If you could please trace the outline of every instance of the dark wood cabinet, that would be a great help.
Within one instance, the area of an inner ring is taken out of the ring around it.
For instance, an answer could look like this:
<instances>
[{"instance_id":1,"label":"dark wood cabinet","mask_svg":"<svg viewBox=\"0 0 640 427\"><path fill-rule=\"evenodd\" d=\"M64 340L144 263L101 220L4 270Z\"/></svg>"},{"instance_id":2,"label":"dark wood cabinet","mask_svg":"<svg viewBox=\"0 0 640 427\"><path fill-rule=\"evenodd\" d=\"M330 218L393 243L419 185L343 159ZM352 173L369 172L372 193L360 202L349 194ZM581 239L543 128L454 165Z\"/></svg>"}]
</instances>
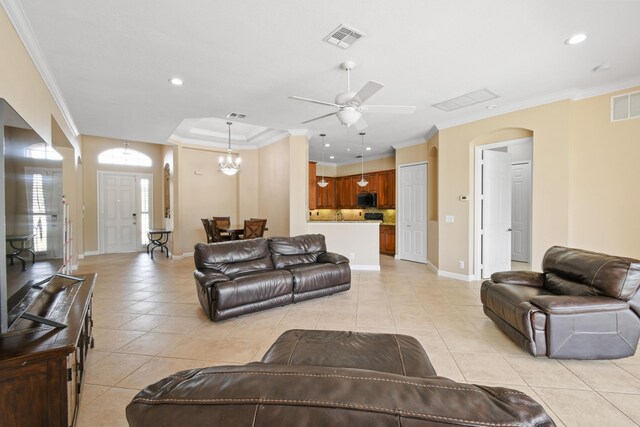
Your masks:
<instances>
[{"instance_id":1,"label":"dark wood cabinet","mask_svg":"<svg viewBox=\"0 0 640 427\"><path fill-rule=\"evenodd\" d=\"M317 183L321 181L322 177L316 177L316 208L319 209L331 209L336 208L336 182L335 178L331 177L326 177L323 179L329 184L325 187L321 187L317 186Z\"/></svg>"},{"instance_id":2,"label":"dark wood cabinet","mask_svg":"<svg viewBox=\"0 0 640 427\"><path fill-rule=\"evenodd\" d=\"M96 274L86 274L84 282L73 284L67 279L54 278L45 291L41 293L35 305L40 313L55 313L58 320L66 324L67 328L57 329L18 319L17 330L11 330L0 337L0 401L4 407L0 414L0 426L55 426L66 427L74 425L76 421L89 348L93 346L92 329L92 297Z\"/></svg>"},{"instance_id":3,"label":"dark wood cabinet","mask_svg":"<svg viewBox=\"0 0 640 427\"><path fill-rule=\"evenodd\" d=\"M316 181L316 162L309 162L308 169L308 175L309 197L309 209L312 210L317 208L317 191L318 187Z\"/></svg>"},{"instance_id":4,"label":"dark wood cabinet","mask_svg":"<svg viewBox=\"0 0 640 427\"><path fill-rule=\"evenodd\" d=\"M356 206L356 204L353 181L351 176L347 176L343 177L336 177L337 199L337 208L341 209L344 208L351 208Z\"/></svg>"},{"instance_id":5,"label":"dark wood cabinet","mask_svg":"<svg viewBox=\"0 0 640 427\"><path fill-rule=\"evenodd\" d=\"M378 198L378 208L396 208L396 175L395 170L391 170L378 173L378 186L377 190Z\"/></svg>"},{"instance_id":6,"label":"dark wood cabinet","mask_svg":"<svg viewBox=\"0 0 640 427\"><path fill-rule=\"evenodd\" d=\"M380 224L380 253L390 255L395 255L395 225L390 225Z\"/></svg>"}]
</instances>

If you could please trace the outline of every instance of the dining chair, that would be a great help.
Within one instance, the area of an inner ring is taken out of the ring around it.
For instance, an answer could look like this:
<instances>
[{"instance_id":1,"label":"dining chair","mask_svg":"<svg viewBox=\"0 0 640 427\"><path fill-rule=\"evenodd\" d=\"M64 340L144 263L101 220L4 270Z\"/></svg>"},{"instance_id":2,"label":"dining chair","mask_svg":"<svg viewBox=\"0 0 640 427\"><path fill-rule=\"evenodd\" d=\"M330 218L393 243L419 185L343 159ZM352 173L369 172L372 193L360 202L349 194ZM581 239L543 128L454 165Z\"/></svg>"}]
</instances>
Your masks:
<instances>
[{"instance_id":1,"label":"dining chair","mask_svg":"<svg viewBox=\"0 0 640 427\"><path fill-rule=\"evenodd\" d=\"M209 220L210 225L213 233L214 238L214 242L219 242L232 240L232 236L228 234L223 234L219 228L218 226L218 222L214 220Z\"/></svg>"},{"instance_id":2,"label":"dining chair","mask_svg":"<svg viewBox=\"0 0 640 427\"><path fill-rule=\"evenodd\" d=\"M218 227L229 227L231 222L230 220L230 216L222 217L224 216L219 216L217 217L215 216L211 218L216 223ZM222 236L231 238L231 235L228 233L222 233L221 231Z\"/></svg>"},{"instance_id":3,"label":"dining chair","mask_svg":"<svg viewBox=\"0 0 640 427\"><path fill-rule=\"evenodd\" d=\"M201 218L202 223L205 230L207 241L207 243L211 243L215 241L214 238L214 233L210 220L206 218Z\"/></svg>"},{"instance_id":4,"label":"dining chair","mask_svg":"<svg viewBox=\"0 0 640 427\"><path fill-rule=\"evenodd\" d=\"M256 238L263 237L264 233L264 229L266 224L266 220L262 219L253 219L249 220L244 220L244 226L243 239L252 239Z\"/></svg>"}]
</instances>

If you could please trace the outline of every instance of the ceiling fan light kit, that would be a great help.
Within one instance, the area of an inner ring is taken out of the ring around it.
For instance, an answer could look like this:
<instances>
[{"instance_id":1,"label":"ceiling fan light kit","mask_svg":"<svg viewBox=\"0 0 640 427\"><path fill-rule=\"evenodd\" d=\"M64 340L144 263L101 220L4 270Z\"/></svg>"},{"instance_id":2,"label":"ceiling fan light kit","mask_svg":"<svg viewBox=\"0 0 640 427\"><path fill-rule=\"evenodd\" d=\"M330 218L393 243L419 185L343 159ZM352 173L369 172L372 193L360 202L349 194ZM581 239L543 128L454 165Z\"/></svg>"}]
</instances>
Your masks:
<instances>
[{"instance_id":1,"label":"ceiling fan light kit","mask_svg":"<svg viewBox=\"0 0 640 427\"><path fill-rule=\"evenodd\" d=\"M226 160L222 155L219 159L219 171L229 176L233 176L240 171L240 167L241 159L238 154L234 162L231 150L231 134L230 127L232 124L231 122L227 122L228 128L228 146Z\"/></svg>"},{"instance_id":2,"label":"ceiling fan light kit","mask_svg":"<svg viewBox=\"0 0 640 427\"><path fill-rule=\"evenodd\" d=\"M334 103L296 96L290 96L289 98L301 101L334 107L339 110L302 122L307 123L327 117L335 115L342 124L348 127L354 125L358 130L362 130L368 126L362 116L362 112L375 113L412 114L415 110L415 106L369 105L363 103L385 86L383 84L372 80L368 82L357 92L352 92L350 86L350 71L357 65L352 61L346 61L341 64L341 68L347 72L347 88L346 92L339 93L334 99Z\"/></svg>"}]
</instances>

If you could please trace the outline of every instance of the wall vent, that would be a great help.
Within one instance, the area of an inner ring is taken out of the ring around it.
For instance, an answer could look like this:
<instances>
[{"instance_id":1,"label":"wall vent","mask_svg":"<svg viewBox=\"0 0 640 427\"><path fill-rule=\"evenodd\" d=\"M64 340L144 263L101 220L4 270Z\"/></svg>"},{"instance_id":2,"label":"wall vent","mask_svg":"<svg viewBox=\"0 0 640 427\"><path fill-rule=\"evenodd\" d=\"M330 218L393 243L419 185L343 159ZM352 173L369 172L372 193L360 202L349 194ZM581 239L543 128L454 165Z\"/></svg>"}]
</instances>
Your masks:
<instances>
[{"instance_id":1,"label":"wall vent","mask_svg":"<svg viewBox=\"0 0 640 427\"><path fill-rule=\"evenodd\" d=\"M439 103L433 104L433 106L444 111L448 112L479 103L498 98L498 95L491 91L485 88L483 89L468 93Z\"/></svg>"},{"instance_id":2,"label":"wall vent","mask_svg":"<svg viewBox=\"0 0 640 427\"><path fill-rule=\"evenodd\" d=\"M640 117L640 91L611 97L611 121L620 121Z\"/></svg>"},{"instance_id":3,"label":"wall vent","mask_svg":"<svg viewBox=\"0 0 640 427\"><path fill-rule=\"evenodd\" d=\"M230 112L226 117L226 118L231 119L241 120L245 118L247 116L244 114L234 112Z\"/></svg>"},{"instance_id":4,"label":"wall vent","mask_svg":"<svg viewBox=\"0 0 640 427\"><path fill-rule=\"evenodd\" d=\"M367 35L362 32L351 27L342 24L326 36L323 40L331 44L343 49L347 49L354 43L358 40Z\"/></svg>"}]
</instances>

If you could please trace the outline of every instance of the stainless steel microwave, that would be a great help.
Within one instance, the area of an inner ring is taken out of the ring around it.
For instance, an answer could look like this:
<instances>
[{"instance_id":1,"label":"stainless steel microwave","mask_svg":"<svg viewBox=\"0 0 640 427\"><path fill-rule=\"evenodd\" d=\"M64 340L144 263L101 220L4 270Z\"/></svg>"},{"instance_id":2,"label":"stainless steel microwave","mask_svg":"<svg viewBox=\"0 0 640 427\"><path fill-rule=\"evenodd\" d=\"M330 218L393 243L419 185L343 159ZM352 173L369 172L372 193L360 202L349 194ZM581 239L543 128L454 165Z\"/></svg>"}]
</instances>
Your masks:
<instances>
[{"instance_id":1,"label":"stainless steel microwave","mask_svg":"<svg viewBox=\"0 0 640 427\"><path fill-rule=\"evenodd\" d=\"M361 193L357 194L357 206L360 207L377 207L377 194L375 193L365 192L367 193Z\"/></svg>"}]
</instances>

